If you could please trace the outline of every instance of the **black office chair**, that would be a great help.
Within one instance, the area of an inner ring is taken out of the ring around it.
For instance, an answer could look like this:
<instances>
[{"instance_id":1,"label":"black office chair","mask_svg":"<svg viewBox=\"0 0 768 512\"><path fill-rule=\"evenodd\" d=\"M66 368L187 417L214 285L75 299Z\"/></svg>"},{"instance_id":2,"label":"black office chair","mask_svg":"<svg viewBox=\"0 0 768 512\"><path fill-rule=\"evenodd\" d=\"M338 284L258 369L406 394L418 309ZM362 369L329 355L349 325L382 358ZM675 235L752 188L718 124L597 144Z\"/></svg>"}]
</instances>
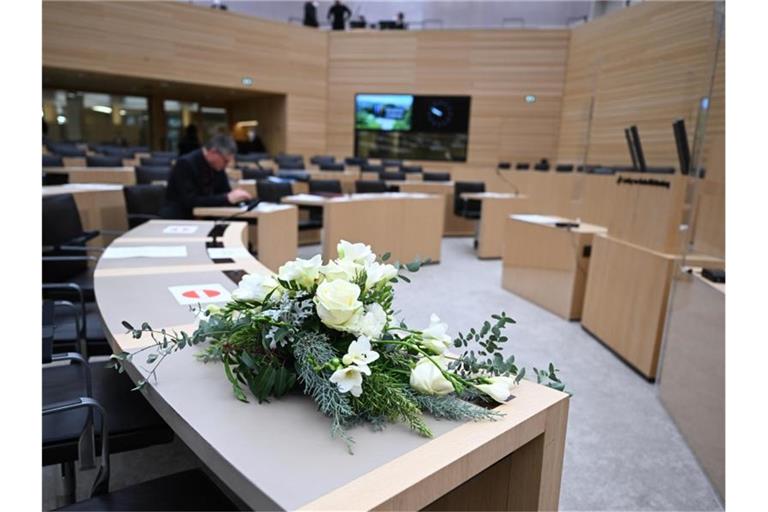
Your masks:
<instances>
[{"instance_id":1,"label":"black office chair","mask_svg":"<svg viewBox=\"0 0 768 512\"><path fill-rule=\"evenodd\" d=\"M383 159L382 158L381 163L384 167L398 167L402 165L402 160L400 159Z\"/></svg>"},{"instance_id":2,"label":"black office chair","mask_svg":"<svg viewBox=\"0 0 768 512\"><path fill-rule=\"evenodd\" d=\"M425 172L423 175L423 181L442 182L446 182L451 180L451 176L450 173L429 172Z\"/></svg>"},{"instance_id":3,"label":"black office chair","mask_svg":"<svg viewBox=\"0 0 768 512\"><path fill-rule=\"evenodd\" d=\"M334 171L338 172L346 170L344 164L340 163L321 163L319 166L321 171Z\"/></svg>"},{"instance_id":4,"label":"black office chair","mask_svg":"<svg viewBox=\"0 0 768 512\"><path fill-rule=\"evenodd\" d=\"M94 301L92 276L88 269L88 262L95 259L86 247L86 242L99 235L98 231L84 231L75 201L71 194L56 194L42 197L42 238L43 252L42 279L43 283L55 283L74 282L82 288L87 301ZM77 299L72 293L66 293L65 296L56 297L64 300Z\"/></svg>"},{"instance_id":5,"label":"black office chair","mask_svg":"<svg viewBox=\"0 0 768 512\"><path fill-rule=\"evenodd\" d=\"M60 174L58 173L42 172L42 186L64 185L69 183L69 175L65 173Z\"/></svg>"},{"instance_id":6,"label":"black office chair","mask_svg":"<svg viewBox=\"0 0 768 512\"><path fill-rule=\"evenodd\" d=\"M310 179L310 174L303 170L293 170L279 169L275 176L283 179L293 181L308 182Z\"/></svg>"},{"instance_id":7,"label":"black office chair","mask_svg":"<svg viewBox=\"0 0 768 512\"><path fill-rule=\"evenodd\" d=\"M424 171L423 170L422 166L412 166L400 165L399 170L399 172L407 174L410 173L421 173Z\"/></svg>"},{"instance_id":8,"label":"black office chair","mask_svg":"<svg viewBox=\"0 0 768 512\"><path fill-rule=\"evenodd\" d=\"M99 151L102 155L108 156L115 157L123 159L130 159L134 158L136 152L140 152L133 148L128 148L109 146L101 147Z\"/></svg>"},{"instance_id":9,"label":"black office chair","mask_svg":"<svg viewBox=\"0 0 768 512\"><path fill-rule=\"evenodd\" d=\"M264 169L249 167L239 167L242 174L242 178L250 180L264 180L274 175L270 169Z\"/></svg>"},{"instance_id":10,"label":"black office chair","mask_svg":"<svg viewBox=\"0 0 768 512\"><path fill-rule=\"evenodd\" d=\"M310 163L314 165L331 164L335 164L335 157L330 155L315 155L310 158Z\"/></svg>"},{"instance_id":11,"label":"black office chair","mask_svg":"<svg viewBox=\"0 0 768 512\"><path fill-rule=\"evenodd\" d=\"M346 157L344 161L345 165L353 165L358 166L367 165L368 163L368 159L363 157Z\"/></svg>"},{"instance_id":12,"label":"black office chair","mask_svg":"<svg viewBox=\"0 0 768 512\"><path fill-rule=\"evenodd\" d=\"M262 153L248 153L246 154L237 154L235 158L236 163L257 163L261 160L266 159L266 154Z\"/></svg>"},{"instance_id":13,"label":"black office chair","mask_svg":"<svg viewBox=\"0 0 768 512\"><path fill-rule=\"evenodd\" d=\"M309 192L312 194L342 194L342 189L340 180L309 180Z\"/></svg>"},{"instance_id":14,"label":"black office chair","mask_svg":"<svg viewBox=\"0 0 768 512\"><path fill-rule=\"evenodd\" d=\"M142 166L144 165L135 167L136 183L142 185L148 185L159 181L166 182L170 179L171 168L168 166Z\"/></svg>"},{"instance_id":15,"label":"black office chair","mask_svg":"<svg viewBox=\"0 0 768 512\"><path fill-rule=\"evenodd\" d=\"M385 172L385 168L383 165L379 165L369 164L365 164L361 165L360 170L363 172L374 172L378 173Z\"/></svg>"},{"instance_id":16,"label":"black office chair","mask_svg":"<svg viewBox=\"0 0 768 512\"><path fill-rule=\"evenodd\" d=\"M548 160L544 158L542 158L539 162L534 165L534 170L539 171L549 171L550 169L550 165Z\"/></svg>"},{"instance_id":17,"label":"black office chair","mask_svg":"<svg viewBox=\"0 0 768 512\"><path fill-rule=\"evenodd\" d=\"M275 159L279 170L305 170L305 165L303 160L285 159Z\"/></svg>"},{"instance_id":18,"label":"black office chair","mask_svg":"<svg viewBox=\"0 0 768 512\"><path fill-rule=\"evenodd\" d=\"M140 166L163 167L170 167L175 157L152 157L148 158L143 156L140 160Z\"/></svg>"},{"instance_id":19,"label":"black office chair","mask_svg":"<svg viewBox=\"0 0 768 512\"><path fill-rule=\"evenodd\" d=\"M379 180L384 181L406 181L406 174L402 172L392 172L384 171L379 173Z\"/></svg>"},{"instance_id":20,"label":"black office chair","mask_svg":"<svg viewBox=\"0 0 768 512\"><path fill-rule=\"evenodd\" d=\"M574 164L557 164L555 170L557 172L573 172L574 168Z\"/></svg>"},{"instance_id":21,"label":"black office chair","mask_svg":"<svg viewBox=\"0 0 768 512\"><path fill-rule=\"evenodd\" d=\"M256 185L257 189L257 196L260 201L280 204L282 197L293 195L292 185L290 182L284 181L278 182L277 181L258 181Z\"/></svg>"},{"instance_id":22,"label":"black office chair","mask_svg":"<svg viewBox=\"0 0 768 512\"><path fill-rule=\"evenodd\" d=\"M389 191L388 186L385 181L367 180L355 180L355 193L381 193Z\"/></svg>"},{"instance_id":23,"label":"black office chair","mask_svg":"<svg viewBox=\"0 0 768 512\"><path fill-rule=\"evenodd\" d=\"M257 195L259 200L272 203L280 203L282 198L293 194L291 182L257 181ZM318 220L317 215L313 216L311 212L316 212L318 208L306 207L299 208L310 211L310 220L299 220L298 228L300 231L314 229L318 229L322 227L322 219Z\"/></svg>"},{"instance_id":24,"label":"black office chair","mask_svg":"<svg viewBox=\"0 0 768 512\"><path fill-rule=\"evenodd\" d=\"M144 154L150 153L150 148L147 146L131 146L126 148L125 148L127 153L132 155L132 158L137 153L146 153Z\"/></svg>"},{"instance_id":25,"label":"black office chair","mask_svg":"<svg viewBox=\"0 0 768 512\"><path fill-rule=\"evenodd\" d=\"M86 156L86 167L123 167L122 157L118 156Z\"/></svg>"},{"instance_id":26,"label":"black office chair","mask_svg":"<svg viewBox=\"0 0 768 512\"><path fill-rule=\"evenodd\" d=\"M46 145L50 151L60 156L65 157L82 157L86 156L86 151L72 144L54 143L50 143Z\"/></svg>"},{"instance_id":27,"label":"black office chair","mask_svg":"<svg viewBox=\"0 0 768 512\"><path fill-rule=\"evenodd\" d=\"M166 191L166 187L162 185L140 184L142 185L124 186L123 190L130 229L140 225L148 220L161 218L159 213L165 202Z\"/></svg>"},{"instance_id":28,"label":"black office chair","mask_svg":"<svg viewBox=\"0 0 768 512\"><path fill-rule=\"evenodd\" d=\"M62 167L64 166L62 157L58 155L42 154L42 167Z\"/></svg>"},{"instance_id":29,"label":"black office chair","mask_svg":"<svg viewBox=\"0 0 768 512\"><path fill-rule=\"evenodd\" d=\"M485 183L481 182L459 182L454 183L454 214L469 219L479 219L481 212L481 201L477 200L466 200L461 197L461 193L478 192L485 192Z\"/></svg>"},{"instance_id":30,"label":"black office chair","mask_svg":"<svg viewBox=\"0 0 768 512\"><path fill-rule=\"evenodd\" d=\"M178 157L178 153L177 152L169 151L152 151L151 154L152 158L163 158L167 159L174 160Z\"/></svg>"},{"instance_id":31,"label":"black office chair","mask_svg":"<svg viewBox=\"0 0 768 512\"><path fill-rule=\"evenodd\" d=\"M524 162L517 162L516 165L515 169L519 171L529 170L530 168L530 163Z\"/></svg>"},{"instance_id":32,"label":"black office chair","mask_svg":"<svg viewBox=\"0 0 768 512\"><path fill-rule=\"evenodd\" d=\"M506 161L500 161L497 165L497 169L503 170L507 170L511 169L511 163Z\"/></svg>"}]
</instances>

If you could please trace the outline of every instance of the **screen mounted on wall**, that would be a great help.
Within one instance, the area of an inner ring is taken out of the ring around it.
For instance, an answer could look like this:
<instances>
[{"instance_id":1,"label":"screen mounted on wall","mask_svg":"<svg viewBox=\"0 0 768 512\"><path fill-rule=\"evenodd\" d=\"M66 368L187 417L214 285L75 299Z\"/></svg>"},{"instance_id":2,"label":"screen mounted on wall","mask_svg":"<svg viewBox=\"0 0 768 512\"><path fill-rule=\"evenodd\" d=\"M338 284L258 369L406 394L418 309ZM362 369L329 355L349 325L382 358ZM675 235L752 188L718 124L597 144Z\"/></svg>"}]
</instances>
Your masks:
<instances>
[{"instance_id":1,"label":"screen mounted on wall","mask_svg":"<svg viewBox=\"0 0 768 512\"><path fill-rule=\"evenodd\" d=\"M394 94L357 94L355 98L355 155L361 157L423 160L466 161L467 157L470 100L470 96L437 96Z\"/></svg>"}]
</instances>

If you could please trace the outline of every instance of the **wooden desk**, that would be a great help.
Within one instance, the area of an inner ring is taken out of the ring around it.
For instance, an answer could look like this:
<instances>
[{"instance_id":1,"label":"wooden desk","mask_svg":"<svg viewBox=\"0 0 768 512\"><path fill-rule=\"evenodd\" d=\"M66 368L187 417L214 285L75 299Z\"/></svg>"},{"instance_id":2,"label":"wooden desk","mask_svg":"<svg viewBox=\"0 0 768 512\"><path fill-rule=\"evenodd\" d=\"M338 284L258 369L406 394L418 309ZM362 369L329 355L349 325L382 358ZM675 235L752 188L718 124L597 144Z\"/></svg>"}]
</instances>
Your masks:
<instances>
[{"instance_id":1,"label":"wooden desk","mask_svg":"<svg viewBox=\"0 0 768 512\"><path fill-rule=\"evenodd\" d=\"M555 222L575 222L570 218L525 215L512 215L506 220L504 240L502 282L504 288L537 304L568 320L580 319L590 259L585 253L585 247L591 247L593 235L606 233L605 227L582 223L577 228L561 228L555 226Z\"/></svg>"},{"instance_id":2,"label":"wooden desk","mask_svg":"<svg viewBox=\"0 0 768 512\"><path fill-rule=\"evenodd\" d=\"M703 278L699 269L691 269L694 273L688 274L684 269L676 273L660 372L659 397L721 497L725 498L725 284L717 284Z\"/></svg>"},{"instance_id":3,"label":"wooden desk","mask_svg":"<svg viewBox=\"0 0 768 512\"><path fill-rule=\"evenodd\" d=\"M506 415L497 422L458 423L425 418L436 437L425 439L403 428L393 426L377 433L364 426L350 430L356 442L354 455L348 454L343 442L331 438L328 419L318 412L312 399L293 393L265 404L242 403L235 399L220 364L203 364L194 357L201 347L190 347L165 359L155 383L152 379L140 392L209 470L252 510L373 510L460 509L557 510L558 504L569 399L567 395L525 380L515 392L516 398L497 409ZM183 235L166 235L165 244L186 244L190 253L200 254L200 259L185 265L157 266L158 259L112 260L101 259L95 273L95 291L107 338L115 351L135 351L151 340L134 340L120 323L125 320L137 325L146 320L154 328L194 330L197 320L187 307L178 304L168 290L168 286L216 283L231 291L237 286L224 272L235 268L264 274L269 271L252 257L231 263L205 262L204 238L182 242ZM223 239L226 247L237 246L242 239L243 223L235 222L228 226ZM126 365L127 373L134 382L147 376L143 358ZM201 221L199 233L207 233L214 223Z\"/></svg>"},{"instance_id":4,"label":"wooden desk","mask_svg":"<svg viewBox=\"0 0 768 512\"><path fill-rule=\"evenodd\" d=\"M648 379L655 380L667 308L669 291L673 273L680 263L682 256L655 251L605 235L594 236L581 321L582 326L605 344ZM689 255L686 260L690 265L705 266L723 266L724 262L720 259L701 255Z\"/></svg>"},{"instance_id":5,"label":"wooden desk","mask_svg":"<svg viewBox=\"0 0 768 512\"><path fill-rule=\"evenodd\" d=\"M481 193L464 193L460 195L464 199L481 201L481 218L477 224L476 245L476 253L479 258L502 258L504 231L505 220L513 213L527 213L530 209L528 196L509 193L483 192Z\"/></svg>"},{"instance_id":6,"label":"wooden desk","mask_svg":"<svg viewBox=\"0 0 768 512\"><path fill-rule=\"evenodd\" d=\"M107 230L123 233L128 230L127 214L122 185L106 184L74 184L47 186L42 187L42 197L51 195L72 194L78 210L83 228L85 231L96 230L102 231ZM98 236L88 243L97 247L105 247L118 235L103 232Z\"/></svg>"},{"instance_id":7,"label":"wooden desk","mask_svg":"<svg viewBox=\"0 0 768 512\"><path fill-rule=\"evenodd\" d=\"M43 172L49 174L67 174L69 177L69 183L107 183L125 185L132 185L136 184L135 172L133 167L82 167L67 166L63 167L44 167Z\"/></svg>"},{"instance_id":8,"label":"wooden desk","mask_svg":"<svg viewBox=\"0 0 768 512\"><path fill-rule=\"evenodd\" d=\"M339 241L343 239L352 242L362 242L371 245L373 251L379 254L390 252L393 261L408 262L418 258L424 259L429 258L434 262L440 261L443 225L444 197L438 195L396 193L358 194L334 198L327 198L319 196L291 196L283 198L284 203L306 206L323 207L323 227L322 240L324 260L337 258L336 248Z\"/></svg>"},{"instance_id":9,"label":"wooden desk","mask_svg":"<svg viewBox=\"0 0 768 512\"><path fill-rule=\"evenodd\" d=\"M259 256L260 261L274 272L284 263L296 258L298 245L298 208L286 205L278 205L267 203L260 203L258 207L239 216L233 220L244 221L249 221L248 235L252 246ZM194 216L198 218L222 218L231 216L244 211L244 208L233 206L231 207L198 207L193 210Z\"/></svg>"},{"instance_id":10,"label":"wooden desk","mask_svg":"<svg viewBox=\"0 0 768 512\"><path fill-rule=\"evenodd\" d=\"M454 214L454 182L406 181L393 182L386 182L392 185L398 185L400 192L413 193L423 193L444 195L445 199L444 220L444 225L443 236L470 236L474 234L476 229L476 221L459 216Z\"/></svg>"}]
</instances>

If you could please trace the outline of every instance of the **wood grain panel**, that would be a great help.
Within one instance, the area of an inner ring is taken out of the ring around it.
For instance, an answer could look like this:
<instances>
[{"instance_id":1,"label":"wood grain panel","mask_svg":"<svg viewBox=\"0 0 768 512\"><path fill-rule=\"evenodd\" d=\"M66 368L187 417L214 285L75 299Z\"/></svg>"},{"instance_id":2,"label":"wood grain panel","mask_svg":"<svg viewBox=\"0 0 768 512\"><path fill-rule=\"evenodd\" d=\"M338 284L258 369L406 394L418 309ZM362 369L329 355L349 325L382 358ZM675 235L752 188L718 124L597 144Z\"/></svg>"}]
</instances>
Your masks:
<instances>
[{"instance_id":1,"label":"wood grain panel","mask_svg":"<svg viewBox=\"0 0 768 512\"><path fill-rule=\"evenodd\" d=\"M640 132L648 165L677 167L677 158L671 123L678 118L684 118L692 139L700 97L706 96L715 53L714 2L644 2L572 29L560 128L558 159L565 161L581 161L585 154L590 100L594 95L594 110L587 156L587 162L608 165L630 164L623 128L636 123ZM712 98L709 125L712 133L724 133L724 52L722 52L722 66L718 66L715 93Z\"/></svg>"},{"instance_id":2,"label":"wood grain panel","mask_svg":"<svg viewBox=\"0 0 768 512\"><path fill-rule=\"evenodd\" d=\"M472 95L469 135L468 163L496 164L499 160L553 158L556 149L569 35L569 30L498 30L452 31L398 33L378 32L374 33L334 32L329 34L328 101L328 152L338 155L350 155L354 149L354 94L363 92L465 95ZM532 104L524 103L526 94L535 94L538 100Z\"/></svg>"},{"instance_id":3,"label":"wood grain panel","mask_svg":"<svg viewBox=\"0 0 768 512\"><path fill-rule=\"evenodd\" d=\"M241 78L247 75L254 80L250 90L287 94L286 131L286 151L309 154L325 152L327 60L327 35L316 30L177 2L45 2L43 6L43 65L47 67L105 73L132 78L143 78L222 87L242 90Z\"/></svg>"}]
</instances>

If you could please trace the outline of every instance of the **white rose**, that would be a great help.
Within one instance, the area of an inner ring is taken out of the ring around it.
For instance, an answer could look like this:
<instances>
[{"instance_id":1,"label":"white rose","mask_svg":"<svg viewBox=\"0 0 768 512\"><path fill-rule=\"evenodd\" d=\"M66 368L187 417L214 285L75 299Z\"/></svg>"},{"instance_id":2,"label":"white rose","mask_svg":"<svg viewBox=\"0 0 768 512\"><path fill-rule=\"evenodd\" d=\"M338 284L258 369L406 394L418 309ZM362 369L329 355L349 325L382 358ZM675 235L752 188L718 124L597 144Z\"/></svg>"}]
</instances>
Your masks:
<instances>
[{"instance_id":1,"label":"white rose","mask_svg":"<svg viewBox=\"0 0 768 512\"><path fill-rule=\"evenodd\" d=\"M373 262L366 266L366 288L370 289L380 282L387 282L397 276L397 270L393 265L387 264L382 264L375 262Z\"/></svg>"},{"instance_id":2,"label":"white rose","mask_svg":"<svg viewBox=\"0 0 768 512\"><path fill-rule=\"evenodd\" d=\"M314 299L318 316L325 325L336 330L349 331L355 325L363 311L363 304L358 300L360 293L360 288L356 285L345 280L323 281L318 287Z\"/></svg>"},{"instance_id":3,"label":"white rose","mask_svg":"<svg viewBox=\"0 0 768 512\"><path fill-rule=\"evenodd\" d=\"M254 300L262 302L268 294L276 290L273 294L275 297L279 292L279 284L275 278L271 275L253 274L247 274L241 280L237 289L232 292L232 296L237 299L246 300Z\"/></svg>"},{"instance_id":4,"label":"white rose","mask_svg":"<svg viewBox=\"0 0 768 512\"><path fill-rule=\"evenodd\" d=\"M499 376L488 378L492 382L489 384L480 384L475 386L498 402L503 403L509 400L512 393L512 389L517 386L517 384L514 377Z\"/></svg>"},{"instance_id":5,"label":"white rose","mask_svg":"<svg viewBox=\"0 0 768 512\"><path fill-rule=\"evenodd\" d=\"M453 385L445 378L440 369L429 359L423 356L411 371L410 380L410 385L416 390L421 393L431 395L445 395L454 391ZM443 369L447 366L447 362L438 357L432 359L436 361Z\"/></svg>"},{"instance_id":6,"label":"white rose","mask_svg":"<svg viewBox=\"0 0 768 512\"><path fill-rule=\"evenodd\" d=\"M319 271L322 263L322 259L320 255L316 255L312 259L306 260L299 258L293 261L287 262L278 269L278 277L284 281L293 281L303 288L310 289L314 284L319 275Z\"/></svg>"},{"instance_id":7,"label":"white rose","mask_svg":"<svg viewBox=\"0 0 768 512\"><path fill-rule=\"evenodd\" d=\"M452 345L452 340L450 336L446 334L447 328L447 324L441 322L439 317L435 314L432 314L430 318L430 325L422 331L422 344L429 350L437 354L441 354Z\"/></svg>"},{"instance_id":8,"label":"white rose","mask_svg":"<svg viewBox=\"0 0 768 512\"><path fill-rule=\"evenodd\" d=\"M371 373L370 369L366 366L360 367L354 365L343 368L340 368L335 371L329 379L333 383L337 384L338 389L342 393L351 392L352 396L359 397L362 393L362 374L370 375Z\"/></svg>"},{"instance_id":9,"label":"white rose","mask_svg":"<svg viewBox=\"0 0 768 512\"><path fill-rule=\"evenodd\" d=\"M355 279L356 274L363 270L364 267L350 260L336 260L329 262L326 266L321 267L320 271L325 277L329 281L340 279L351 281Z\"/></svg>"},{"instance_id":10,"label":"white rose","mask_svg":"<svg viewBox=\"0 0 768 512\"><path fill-rule=\"evenodd\" d=\"M365 265L375 262L376 257L372 252L370 246L362 243L351 243L344 240L341 240L337 246L337 252L339 256L339 259L351 261L361 265Z\"/></svg>"},{"instance_id":11,"label":"white rose","mask_svg":"<svg viewBox=\"0 0 768 512\"><path fill-rule=\"evenodd\" d=\"M350 330L355 333L370 338L379 338L387 322L387 315L383 308L377 302L365 307L365 313L352 325L350 325Z\"/></svg>"}]
</instances>

